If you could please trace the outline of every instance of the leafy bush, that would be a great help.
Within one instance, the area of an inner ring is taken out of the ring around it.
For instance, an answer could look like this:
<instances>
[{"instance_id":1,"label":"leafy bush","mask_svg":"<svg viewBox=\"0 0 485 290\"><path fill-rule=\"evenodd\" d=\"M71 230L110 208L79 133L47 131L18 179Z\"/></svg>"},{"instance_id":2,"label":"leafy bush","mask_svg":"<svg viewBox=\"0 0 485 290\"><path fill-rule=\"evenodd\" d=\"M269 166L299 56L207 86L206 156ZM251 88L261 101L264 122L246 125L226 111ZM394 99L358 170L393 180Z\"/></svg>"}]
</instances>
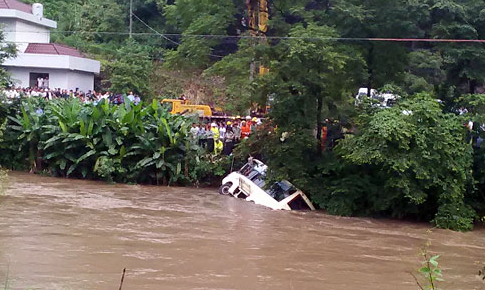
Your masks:
<instances>
[{"instance_id":1,"label":"leafy bush","mask_svg":"<svg viewBox=\"0 0 485 290\"><path fill-rule=\"evenodd\" d=\"M454 114L444 113L439 103L428 95L422 94L404 99L393 108L375 109L362 108L363 114L354 122L353 135L349 134L332 149L327 146L323 153L318 152L314 131L303 127L282 126L277 129L263 130L243 144L250 148L239 148L235 153L258 154L266 159L271 171L271 178L289 180L309 195L313 202L331 214L353 216L372 216L406 218L431 221L438 227L459 230L468 230L472 228L476 214L469 201L477 199L473 195L472 156L472 148L468 142L463 118Z\"/></svg>"},{"instance_id":2,"label":"leafy bush","mask_svg":"<svg viewBox=\"0 0 485 290\"><path fill-rule=\"evenodd\" d=\"M377 209L387 210L405 216L409 215L426 218L423 213L434 213L434 223L439 227L460 230L470 230L475 213L470 206L464 203L466 188L474 181L471 175L472 163L472 148L466 142L466 132L460 118L456 115L443 113L438 102L427 95L422 94L404 101L395 107L380 111L370 116L363 116L357 133L354 137L343 140L338 147L338 151L345 160L357 165L365 165L373 167L371 174L382 173L383 190L372 198L373 194L368 197L368 201Z\"/></svg>"},{"instance_id":3,"label":"leafy bush","mask_svg":"<svg viewBox=\"0 0 485 290\"><path fill-rule=\"evenodd\" d=\"M24 100L21 107L13 116L9 116L4 135L4 141L0 143L0 164L17 169L29 169L33 171L40 171L47 169L55 176L101 179L118 182L136 182L164 184L195 182L197 175L191 174L197 167L190 161L199 154L199 147L190 143L189 132L192 121L189 117L172 115L156 101L145 107L140 104L136 106L128 102L120 106L112 106L103 100L96 105L79 103L78 99L45 101L33 98Z\"/></svg>"}]
</instances>

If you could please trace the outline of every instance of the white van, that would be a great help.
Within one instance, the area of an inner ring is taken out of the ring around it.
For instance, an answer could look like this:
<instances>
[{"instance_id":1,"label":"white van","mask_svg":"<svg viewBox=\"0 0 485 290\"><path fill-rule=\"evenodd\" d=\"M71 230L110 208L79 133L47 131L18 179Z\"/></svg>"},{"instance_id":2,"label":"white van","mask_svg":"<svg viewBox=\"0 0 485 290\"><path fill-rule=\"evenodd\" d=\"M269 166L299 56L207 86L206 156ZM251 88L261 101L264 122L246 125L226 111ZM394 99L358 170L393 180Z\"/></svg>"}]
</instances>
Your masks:
<instances>
[{"instance_id":1,"label":"white van","mask_svg":"<svg viewBox=\"0 0 485 290\"><path fill-rule=\"evenodd\" d=\"M315 208L307 196L300 190L296 188L289 182L285 180L277 182L268 187L265 187L266 172L267 168L265 164L258 160L250 158L248 162L238 171L233 172L224 178L218 193L225 195L231 195L237 198L243 198L248 201L252 201L257 204L266 206L275 210L315 210Z\"/></svg>"}]
</instances>

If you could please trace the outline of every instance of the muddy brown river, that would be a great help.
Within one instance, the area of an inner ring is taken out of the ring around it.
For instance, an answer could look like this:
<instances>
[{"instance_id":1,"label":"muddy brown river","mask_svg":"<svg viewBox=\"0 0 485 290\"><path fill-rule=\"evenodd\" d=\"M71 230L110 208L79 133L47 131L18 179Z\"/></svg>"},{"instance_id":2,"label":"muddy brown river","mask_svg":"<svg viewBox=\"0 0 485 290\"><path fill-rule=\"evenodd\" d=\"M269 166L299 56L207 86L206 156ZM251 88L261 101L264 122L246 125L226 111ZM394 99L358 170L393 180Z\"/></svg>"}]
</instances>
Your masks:
<instances>
[{"instance_id":1,"label":"muddy brown river","mask_svg":"<svg viewBox=\"0 0 485 290\"><path fill-rule=\"evenodd\" d=\"M10 186L6 194L0 197L0 289L8 278L10 289L97 290L119 289L122 268L127 268L123 290L194 289L255 289L402 290L413 290L417 288L410 273L420 266L419 248L429 239L432 244L429 251L442 255L439 261L446 281L442 285L442 289L485 289L485 284L477 276L481 263L485 262L485 231L481 229L466 233L434 229L429 233L430 225L396 221L328 216L320 212L295 212L273 211L251 203L219 195L212 189L175 188L123 185L109 185L105 183L51 178L12 172Z\"/></svg>"}]
</instances>

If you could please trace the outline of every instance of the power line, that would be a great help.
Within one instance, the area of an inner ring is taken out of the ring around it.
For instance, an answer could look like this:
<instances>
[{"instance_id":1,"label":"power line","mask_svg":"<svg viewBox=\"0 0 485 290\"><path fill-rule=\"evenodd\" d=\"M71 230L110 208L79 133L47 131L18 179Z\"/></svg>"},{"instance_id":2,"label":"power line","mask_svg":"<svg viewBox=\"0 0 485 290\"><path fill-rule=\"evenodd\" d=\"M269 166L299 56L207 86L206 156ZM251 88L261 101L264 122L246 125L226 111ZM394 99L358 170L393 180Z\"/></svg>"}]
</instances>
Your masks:
<instances>
[{"instance_id":1,"label":"power line","mask_svg":"<svg viewBox=\"0 0 485 290\"><path fill-rule=\"evenodd\" d=\"M177 45L181 45L181 44L167 37L163 34L159 32L147 24L141 19L136 15L133 13L131 13L133 16L148 28L154 32L158 35L171 42ZM211 54L207 54L210 56L222 58L225 56L223 56Z\"/></svg>"},{"instance_id":2,"label":"power line","mask_svg":"<svg viewBox=\"0 0 485 290\"><path fill-rule=\"evenodd\" d=\"M185 37L214 38L252 39L264 39L287 40L297 40L320 41L348 41L363 42L367 41L372 42L420 42L443 43L485 43L485 39L451 39L429 38L383 38L345 37L314 37L270 36L230 35L206 34L191 34L169 33L160 33L149 26L134 14L133 15L151 30L155 32L151 33L141 32L132 32L131 34L135 36L159 36L177 45L181 44L169 38L170 36ZM3 32L30 33L37 33L46 34L50 33L65 34L71 33L90 34L121 35L130 35L130 32L108 31L86 31L75 30L71 31L53 31L49 32L31 31L5 31Z\"/></svg>"},{"instance_id":3,"label":"power line","mask_svg":"<svg viewBox=\"0 0 485 290\"><path fill-rule=\"evenodd\" d=\"M169 41L177 45L179 45L181 44L167 37L163 34L157 31L147 24L141 19L136 15L133 13L130 14L133 16L148 28L153 31L156 35L160 36Z\"/></svg>"},{"instance_id":4,"label":"power line","mask_svg":"<svg viewBox=\"0 0 485 290\"><path fill-rule=\"evenodd\" d=\"M169 33L160 33L149 26L133 13L136 18L155 33L133 32L131 34L139 36L160 36L177 45L181 44L167 37L169 36L188 37L213 38L225 38L248 39L272 39L289 40L293 39L298 40L313 40L336 41L365 41L388 42L445 42L468 43L485 43L485 39L450 39L428 38L365 38L327 37L302 37L280 36L259 36L237 35L226 35L204 34L191 34ZM130 32L106 31L76 31L53 31L49 32L31 31L5 31L3 32L30 33L38 33L42 34L55 33L67 33L96 34L121 35L130 35Z\"/></svg>"}]
</instances>

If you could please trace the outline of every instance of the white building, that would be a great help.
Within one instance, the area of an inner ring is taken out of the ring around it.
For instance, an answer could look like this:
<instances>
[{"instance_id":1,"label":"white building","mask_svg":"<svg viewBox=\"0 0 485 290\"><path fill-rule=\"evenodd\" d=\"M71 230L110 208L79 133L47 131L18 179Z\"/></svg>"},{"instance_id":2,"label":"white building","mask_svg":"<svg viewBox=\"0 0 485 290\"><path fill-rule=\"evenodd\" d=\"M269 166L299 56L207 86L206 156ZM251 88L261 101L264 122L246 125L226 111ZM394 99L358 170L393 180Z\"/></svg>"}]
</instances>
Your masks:
<instances>
[{"instance_id":1,"label":"white building","mask_svg":"<svg viewBox=\"0 0 485 290\"><path fill-rule=\"evenodd\" d=\"M3 65L11 74L16 86L25 87L33 87L37 86L39 78L48 79L48 84L51 89L59 88L73 90L77 88L86 92L94 89L94 76L100 72L100 62L86 58L76 49L63 45L50 43L50 29L58 28L56 22L43 17L43 6L38 3L31 5L14 0L0 0L0 23L3 27L4 36L6 41L16 43L18 50L17 58L7 60Z\"/></svg>"}]
</instances>

